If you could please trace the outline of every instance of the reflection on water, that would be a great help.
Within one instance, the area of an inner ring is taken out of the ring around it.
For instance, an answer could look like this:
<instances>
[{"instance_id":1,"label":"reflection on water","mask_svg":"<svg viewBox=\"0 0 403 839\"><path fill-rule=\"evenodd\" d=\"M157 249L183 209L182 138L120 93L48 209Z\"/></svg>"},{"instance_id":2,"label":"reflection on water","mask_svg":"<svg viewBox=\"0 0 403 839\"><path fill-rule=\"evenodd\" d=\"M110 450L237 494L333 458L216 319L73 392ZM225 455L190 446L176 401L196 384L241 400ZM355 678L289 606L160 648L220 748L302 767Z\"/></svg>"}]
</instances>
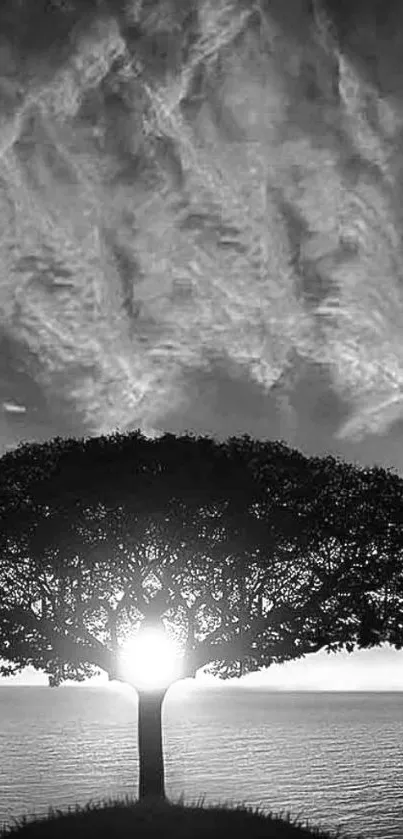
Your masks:
<instances>
[{"instance_id":1,"label":"reflection on water","mask_svg":"<svg viewBox=\"0 0 403 839\"><path fill-rule=\"evenodd\" d=\"M390 839L403 836L403 696L398 693L317 693L269 692L230 688L175 690L166 696L163 711L167 795L174 800L183 792L188 802L205 795L205 802L242 802L275 811L290 810L291 814L332 829L341 826L352 835L362 831L368 839ZM0 771L0 823L11 823L12 817L28 813L46 813L49 805L61 808L107 797L137 796L138 776L137 743L137 694L128 687L65 687L57 689L12 686L0 688L0 748L2 756Z\"/></svg>"}]
</instances>

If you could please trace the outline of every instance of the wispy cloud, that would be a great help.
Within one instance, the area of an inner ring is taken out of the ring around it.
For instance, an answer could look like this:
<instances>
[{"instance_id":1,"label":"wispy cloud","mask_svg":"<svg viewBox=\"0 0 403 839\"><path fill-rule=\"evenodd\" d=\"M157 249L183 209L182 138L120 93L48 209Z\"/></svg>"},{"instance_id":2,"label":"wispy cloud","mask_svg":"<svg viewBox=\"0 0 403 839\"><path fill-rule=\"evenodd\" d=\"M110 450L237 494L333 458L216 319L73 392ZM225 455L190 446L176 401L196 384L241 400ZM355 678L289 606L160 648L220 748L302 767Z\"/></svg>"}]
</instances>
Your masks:
<instances>
[{"instance_id":1,"label":"wispy cloud","mask_svg":"<svg viewBox=\"0 0 403 839\"><path fill-rule=\"evenodd\" d=\"M26 411L26 407L12 402L3 402L2 405L4 411L10 413L25 413Z\"/></svg>"},{"instance_id":2,"label":"wispy cloud","mask_svg":"<svg viewBox=\"0 0 403 839\"><path fill-rule=\"evenodd\" d=\"M297 423L290 398L296 358L324 365L331 371L334 391L350 403L350 417L336 433L352 440L369 433L383 433L403 415L401 179L400 131L403 99L384 73L384 89L376 89L355 63L353 52L336 41L326 17L301 17L297 27L287 12L234 0L161 3L136 3L101 17L91 2L81 19L75 2L53 19L63 34L60 52L34 44L23 62L17 40L7 42L14 59L14 87L1 84L10 65L0 59L0 94L9 99L0 133L1 277L0 311L6 333L29 353L37 382L46 392L70 406L88 430L98 433L130 426L157 429L165 414L179 409L186 399L185 383L193 371L208 370L219 356L269 392L276 386L291 430Z\"/></svg>"}]
</instances>

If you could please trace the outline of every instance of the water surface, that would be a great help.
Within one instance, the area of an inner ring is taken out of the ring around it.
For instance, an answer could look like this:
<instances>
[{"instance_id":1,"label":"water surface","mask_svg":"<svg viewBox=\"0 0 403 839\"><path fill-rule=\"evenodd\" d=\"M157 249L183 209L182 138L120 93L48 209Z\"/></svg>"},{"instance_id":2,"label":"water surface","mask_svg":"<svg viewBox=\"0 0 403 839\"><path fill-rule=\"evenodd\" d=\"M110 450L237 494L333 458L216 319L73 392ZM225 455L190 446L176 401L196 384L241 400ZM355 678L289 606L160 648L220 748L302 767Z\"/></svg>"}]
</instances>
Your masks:
<instances>
[{"instance_id":1,"label":"water surface","mask_svg":"<svg viewBox=\"0 0 403 839\"><path fill-rule=\"evenodd\" d=\"M166 788L169 798L176 799L183 793L188 803L204 796L206 802L240 802L276 812L285 811L330 829L340 827L352 837L361 832L367 839L394 839L403 836L403 693L377 693L273 692L235 688L204 687L196 691L167 694L163 709L164 745L166 765ZM105 687L38 687L4 686L0 688L0 790L0 825L24 814L45 814L50 806L61 808L107 797L137 796L138 776L137 741L137 697L135 691Z\"/></svg>"}]
</instances>

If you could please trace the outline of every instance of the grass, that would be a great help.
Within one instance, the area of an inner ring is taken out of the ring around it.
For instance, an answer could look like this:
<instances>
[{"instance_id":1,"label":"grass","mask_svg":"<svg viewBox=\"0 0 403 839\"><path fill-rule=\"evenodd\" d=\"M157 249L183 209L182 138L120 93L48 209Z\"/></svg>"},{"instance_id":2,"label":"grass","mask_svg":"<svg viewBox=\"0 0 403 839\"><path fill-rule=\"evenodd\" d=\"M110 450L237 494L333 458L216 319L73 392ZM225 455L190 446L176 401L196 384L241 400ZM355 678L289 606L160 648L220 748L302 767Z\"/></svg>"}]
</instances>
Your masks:
<instances>
[{"instance_id":1,"label":"grass","mask_svg":"<svg viewBox=\"0 0 403 839\"><path fill-rule=\"evenodd\" d=\"M343 839L343 834L339 831L332 833L291 820L289 813L277 815L272 813L267 814L242 805L233 806L225 804L204 807L204 799L192 804L185 805L182 798L175 802L148 799L140 802L127 797L121 800L108 799L94 804L91 800L84 808L77 805L74 810L68 808L65 812L49 808L47 816L30 818L26 816L14 821L14 825L0 830L0 839L7 837L25 839L89 839L93 837L107 837L113 839L183 839L223 839L239 835L248 839L332 839ZM348 837L344 839L362 839L362 837Z\"/></svg>"}]
</instances>

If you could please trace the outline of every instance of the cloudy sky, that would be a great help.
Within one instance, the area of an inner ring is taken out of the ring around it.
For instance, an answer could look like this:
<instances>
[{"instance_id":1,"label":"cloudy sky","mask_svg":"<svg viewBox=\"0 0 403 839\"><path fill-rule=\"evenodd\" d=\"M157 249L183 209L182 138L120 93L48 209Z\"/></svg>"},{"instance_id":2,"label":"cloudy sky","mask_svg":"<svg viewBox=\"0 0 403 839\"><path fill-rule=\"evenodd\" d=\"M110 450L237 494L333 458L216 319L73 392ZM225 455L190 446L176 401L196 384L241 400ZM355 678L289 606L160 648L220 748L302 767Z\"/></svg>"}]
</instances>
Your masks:
<instances>
[{"instance_id":1,"label":"cloudy sky","mask_svg":"<svg viewBox=\"0 0 403 839\"><path fill-rule=\"evenodd\" d=\"M308 454L332 453L364 465L387 465L403 475L403 354L402 217L403 70L401 65L402 9L393 2L242 2L238 0L157 0L36 2L5 0L0 15L0 453L21 442L140 428L147 434L193 431L221 437L246 432L258 438L281 439ZM403 688L403 652L379 650L332 657L323 654L270 671L268 682L290 686Z\"/></svg>"}]
</instances>

